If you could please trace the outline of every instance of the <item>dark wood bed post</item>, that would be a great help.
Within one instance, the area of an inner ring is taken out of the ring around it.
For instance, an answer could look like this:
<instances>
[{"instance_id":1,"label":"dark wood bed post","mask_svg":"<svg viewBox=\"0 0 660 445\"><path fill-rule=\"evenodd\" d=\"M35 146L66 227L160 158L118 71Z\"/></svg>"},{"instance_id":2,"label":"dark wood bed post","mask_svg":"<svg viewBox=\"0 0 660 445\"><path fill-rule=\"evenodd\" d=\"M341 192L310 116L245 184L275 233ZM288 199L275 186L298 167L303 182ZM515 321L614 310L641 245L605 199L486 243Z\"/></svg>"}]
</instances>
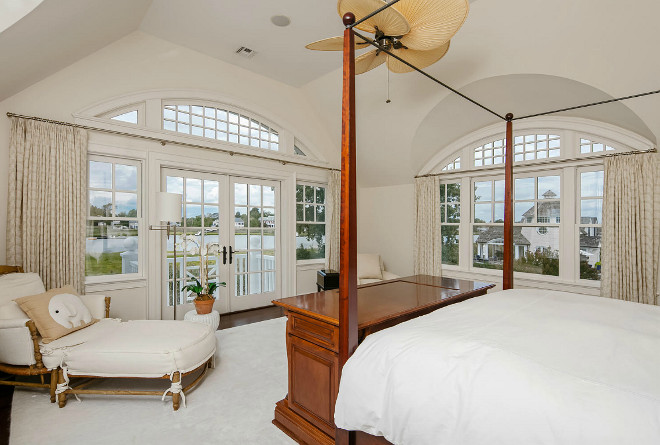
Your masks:
<instances>
[{"instance_id":1,"label":"dark wood bed post","mask_svg":"<svg viewBox=\"0 0 660 445\"><path fill-rule=\"evenodd\" d=\"M513 208L513 145L512 124L513 114L509 113L505 116L507 122L506 125L506 143L505 166L505 197L504 220L504 240L503 263L503 290L513 289L513 261L514 257L513 224L514 217Z\"/></svg>"},{"instance_id":2,"label":"dark wood bed post","mask_svg":"<svg viewBox=\"0 0 660 445\"><path fill-rule=\"evenodd\" d=\"M342 118L341 162L341 194L340 245L339 302L339 337L338 362L340 379L343 366L358 345L357 294L357 230L356 199L356 141L355 118L355 57L354 34L351 27L344 30L343 63ZM355 433L337 428L335 440L337 445L350 445L355 443ZM349 26L355 23L355 15L349 12L342 17L344 25Z\"/></svg>"}]
</instances>

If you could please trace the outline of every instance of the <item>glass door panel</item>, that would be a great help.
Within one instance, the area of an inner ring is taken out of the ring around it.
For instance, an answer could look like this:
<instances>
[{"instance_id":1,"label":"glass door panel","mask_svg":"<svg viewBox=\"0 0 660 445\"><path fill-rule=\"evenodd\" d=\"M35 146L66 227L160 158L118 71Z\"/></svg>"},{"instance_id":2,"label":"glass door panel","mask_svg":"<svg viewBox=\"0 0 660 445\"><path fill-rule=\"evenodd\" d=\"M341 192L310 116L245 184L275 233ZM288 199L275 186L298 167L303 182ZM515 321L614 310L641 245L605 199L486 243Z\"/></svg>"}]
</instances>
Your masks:
<instances>
[{"instance_id":1,"label":"glass door panel","mask_svg":"<svg viewBox=\"0 0 660 445\"><path fill-rule=\"evenodd\" d=\"M269 305L273 299L279 298L280 281L279 254L279 217L278 213L279 199L279 182L239 178L232 178L230 187L234 211L233 238L233 274L232 287L229 291L232 311Z\"/></svg>"},{"instance_id":2,"label":"glass door panel","mask_svg":"<svg viewBox=\"0 0 660 445\"><path fill-rule=\"evenodd\" d=\"M281 282L279 242L279 182L168 169L163 169L162 174L163 191L182 194L182 217L176 228L176 247L173 235L168 239L163 235L163 247L167 253L163 260L164 279L163 318L172 318L175 296L177 300L177 319L182 319L186 312L195 308L192 302L194 294L182 288L198 280L206 282L227 282L227 287L218 287L214 309L224 313L270 305L272 300L280 297ZM174 264L175 246L176 250L176 271Z\"/></svg>"},{"instance_id":3,"label":"glass door panel","mask_svg":"<svg viewBox=\"0 0 660 445\"><path fill-rule=\"evenodd\" d=\"M177 299L176 319L182 319L186 312L195 308L192 302L195 296L192 292L182 289L186 286L194 284L198 280L203 283L228 281L228 267L223 267L222 248L228 239L227 220L227 197L221 192L226 188L227 176L163 169L165 191L182 194L182 218L176 229L176 246L174 242L174 236L170 236L165 242L167 252L164 270L166 269L165 304L162 312L171 314L167 318L173 318L173 308L175 295ZM227 312L228 304L225 287L219 287L215 292L216 302L213 308L221 312ZM174 265L174 257L176 247L176 272Z\"/></svg>"}]
</instances>

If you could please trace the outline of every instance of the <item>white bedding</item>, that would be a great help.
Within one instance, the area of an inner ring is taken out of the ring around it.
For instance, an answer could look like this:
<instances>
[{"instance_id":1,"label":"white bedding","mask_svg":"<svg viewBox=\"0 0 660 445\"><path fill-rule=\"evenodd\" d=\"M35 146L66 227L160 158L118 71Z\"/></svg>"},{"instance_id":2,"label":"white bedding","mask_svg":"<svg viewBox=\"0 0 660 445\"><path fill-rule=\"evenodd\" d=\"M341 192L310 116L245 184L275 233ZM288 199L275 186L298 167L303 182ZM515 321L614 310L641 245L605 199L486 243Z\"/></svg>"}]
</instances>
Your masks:
<instances>
[{"instance_id":1,"label":"white bedding","mask_svg":"<svg viewBox=\"0 0 660 445\"><path fill-rule=\"evenodd\" d=\"M441 444L517 445L538 444L636 444L660 444L660 307L560 292L527 289L496 292L450 306L367 337L344 367L335 412L337 427L383 436L396 445Z\"/></svg>"}]
</instances>

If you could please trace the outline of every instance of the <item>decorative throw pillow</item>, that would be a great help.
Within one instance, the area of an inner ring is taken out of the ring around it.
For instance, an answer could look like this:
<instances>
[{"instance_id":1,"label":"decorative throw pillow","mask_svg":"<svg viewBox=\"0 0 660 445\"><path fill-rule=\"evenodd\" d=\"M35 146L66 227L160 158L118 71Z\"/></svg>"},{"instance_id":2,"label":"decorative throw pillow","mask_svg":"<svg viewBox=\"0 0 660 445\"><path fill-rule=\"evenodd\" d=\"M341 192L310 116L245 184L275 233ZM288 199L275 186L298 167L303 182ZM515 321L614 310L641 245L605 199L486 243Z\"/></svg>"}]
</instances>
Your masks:
<instances>
[{"instance_id":1,"label":"decorative throw pillow","mask_svg":"<svg viewBox=\"0 0 660 445\"><path fill-rule=\"evenodd\" d=\"M20 307L35 323L37 329L43 338L43 343L48 343L70 333L83 328L97 321L93 319L89 310L78 296L74 288L69 285L62 288L53 289L41 294L24 297L15 300Z\"/></svg>"},{"instance_id":2,"label":"decorative throw pillow","mask_svg":"<svg viewBox=\"0 0 660 445\"><path fill-rule=\"evenodd\" d=\"M382 279L382 272L381 268L380 255L374 254L357 254L357 269L358 279L372 278L373 279Z\"/></svg>"}]
</instances>

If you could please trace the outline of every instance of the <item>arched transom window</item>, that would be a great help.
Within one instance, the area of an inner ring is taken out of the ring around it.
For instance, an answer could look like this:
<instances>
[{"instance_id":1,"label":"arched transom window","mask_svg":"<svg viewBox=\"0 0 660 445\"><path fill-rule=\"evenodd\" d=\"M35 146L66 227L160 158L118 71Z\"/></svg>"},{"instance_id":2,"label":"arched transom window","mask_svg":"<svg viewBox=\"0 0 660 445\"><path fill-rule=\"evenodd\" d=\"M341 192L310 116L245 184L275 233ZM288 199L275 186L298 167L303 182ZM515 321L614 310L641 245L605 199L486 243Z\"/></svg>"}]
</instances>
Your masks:
<instances>
[{"instance_id":1,"label":"arched transom window","mask_svg":"<svg viewBox=\"0 0 660 445\"><path fill-rule=\"evenodd\" d=\"M267 125L252 117L228 109L209 106L173 104L164 104L163 109L163 129L180 133L187 134L269 150L279 151L279 132Z\"/></svg>"}]
</instances>

